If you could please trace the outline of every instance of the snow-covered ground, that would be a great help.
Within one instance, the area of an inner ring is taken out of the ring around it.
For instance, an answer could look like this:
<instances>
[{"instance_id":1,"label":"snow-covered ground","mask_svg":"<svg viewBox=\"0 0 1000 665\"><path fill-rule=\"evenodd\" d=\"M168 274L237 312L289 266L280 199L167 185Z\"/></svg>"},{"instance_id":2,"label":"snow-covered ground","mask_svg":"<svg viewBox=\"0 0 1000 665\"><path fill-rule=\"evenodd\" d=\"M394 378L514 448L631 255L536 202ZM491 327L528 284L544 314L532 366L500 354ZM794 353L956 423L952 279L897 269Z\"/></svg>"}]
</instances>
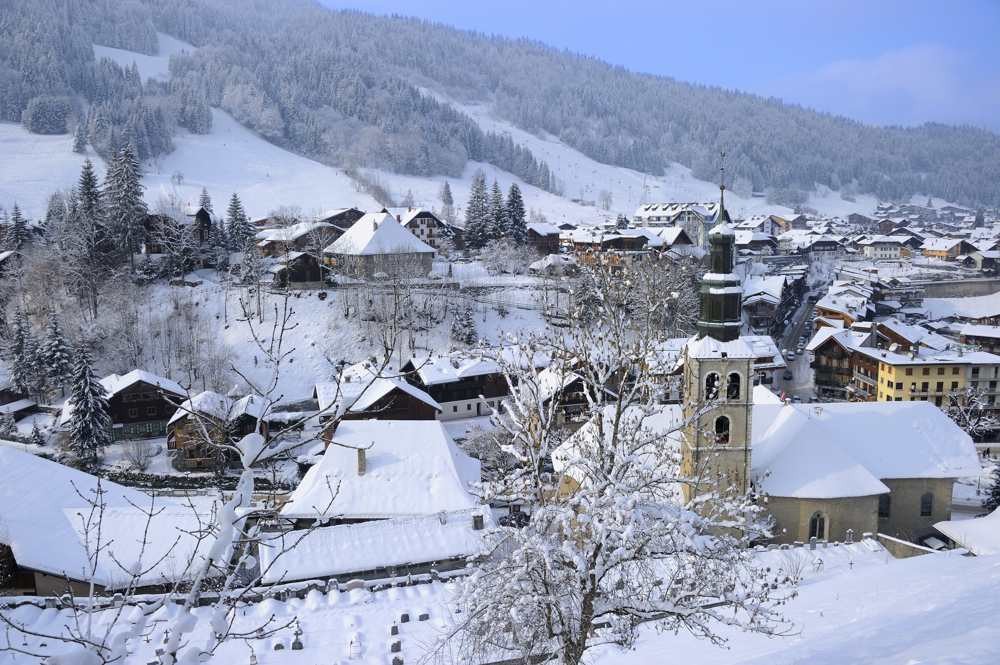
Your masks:
<instances>
[{"instance_id":1,"label":"snow-covered ground","mask_svg":"<svg viewBox=\"0 0 1000 665\"><path fill-rule=\"evenodd\" d=\"M768 552L760 556L768 566L800 569L804 577L798 596L781 609L789 623L788 635L774 638L718 627L729 643L722 648L684 633L657 633L652 627L644 629L634 651L602 646L587 661L599 665L651 665L674 661L716 665L784 664L837 665L851 663L902 665L943 664L993 665L1000 651L996 643L996 616L1000 608L1000 557L965 557L946 553L894 561L883 549L868 542L845 547ZM461 663L444 652L442 660L424 661L438 638L443 635L453 615L452 593L448 584L436 583L371 592L363 589L324 593L312 590L304 599L270 600L242 607L236 629L248 630L272 617L277 625L297 619L302 631L303 650L291 652L292 626L271 637L227 642L210 662L226 663L247 662L252 649L260 665L325 662L391 663L390 643L399 639L402 662ZM31 630L57 631L69 616L63 612L21 606L13 614ZM153 617L151 638L131 644L136 662L147 662L161 639L167 618L177 610L172 604ZM0 653L0 663L20 663L18 654ZM37 648L41 638L29 637L26 644ZM389 635L392 624L398 624L398 636ZM195 637L198 644L204 637L198 628Z\"/></svg>"},{"instance_id":2,"label":"snow-covered ground","mask_svg":"<svg viewBox=\"0 0 1000 665\"><path fill-rule=\"evenodd\" d=\"M123 67L128 67L135 63L143 80L151 78L165 80L169 79L169 61L171 56L196 50L194 46L173 37L164 33L157 33L158 39L158 53L154 56L106 46L94 45L95 59L108 58Z\"/></svg>"}]
</instances>

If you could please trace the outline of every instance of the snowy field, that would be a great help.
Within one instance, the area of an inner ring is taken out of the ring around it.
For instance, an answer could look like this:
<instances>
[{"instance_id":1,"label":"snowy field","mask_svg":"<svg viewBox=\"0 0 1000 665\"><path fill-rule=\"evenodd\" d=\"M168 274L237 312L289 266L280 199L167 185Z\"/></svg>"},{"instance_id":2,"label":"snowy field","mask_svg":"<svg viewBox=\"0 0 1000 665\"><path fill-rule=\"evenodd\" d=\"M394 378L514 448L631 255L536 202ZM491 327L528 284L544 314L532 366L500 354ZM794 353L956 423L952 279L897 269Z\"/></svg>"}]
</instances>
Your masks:
<instances>
[{"instance_id":1,"label":"snowy field","mask_svg":"<svg viewBox=\"0 0 1000 665\"><path fill-rule=\"evenodd\" d=\"M158 53L154 55L149 55L106 46L94 45L94 54L96 59L107 58L126 68L135 62L140 74L144 80L151 78L161 80L169 80L169 61L171 56L196 50L193 46L164 33L157 33L158 41Z\"/></svg>"}]
</instances>

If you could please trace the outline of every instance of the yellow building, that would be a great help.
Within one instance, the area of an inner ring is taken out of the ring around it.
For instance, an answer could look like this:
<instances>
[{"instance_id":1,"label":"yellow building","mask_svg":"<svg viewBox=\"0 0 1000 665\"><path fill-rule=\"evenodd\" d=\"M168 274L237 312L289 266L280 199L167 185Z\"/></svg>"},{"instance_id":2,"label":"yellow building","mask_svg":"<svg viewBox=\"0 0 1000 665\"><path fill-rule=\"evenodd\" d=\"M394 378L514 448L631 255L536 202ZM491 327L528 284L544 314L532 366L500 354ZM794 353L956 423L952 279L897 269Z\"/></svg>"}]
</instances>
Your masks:
<instances>
[{"instance_id":1,"label":"yellow building","mask_svg":"<svg viewBox=\"0 0 1000 665\"><path fill-rule=\"evenodd\" d=\"M943 407L948 407L950 394L964 392L968 385L980 389L979 376L997 376L1000 371L1000 356L984 352L968 352L946 350L920 349L903 353L880 349L858 348L857 352L877 364L876 401L928 401Z\"/></svg>"}]
</instances>

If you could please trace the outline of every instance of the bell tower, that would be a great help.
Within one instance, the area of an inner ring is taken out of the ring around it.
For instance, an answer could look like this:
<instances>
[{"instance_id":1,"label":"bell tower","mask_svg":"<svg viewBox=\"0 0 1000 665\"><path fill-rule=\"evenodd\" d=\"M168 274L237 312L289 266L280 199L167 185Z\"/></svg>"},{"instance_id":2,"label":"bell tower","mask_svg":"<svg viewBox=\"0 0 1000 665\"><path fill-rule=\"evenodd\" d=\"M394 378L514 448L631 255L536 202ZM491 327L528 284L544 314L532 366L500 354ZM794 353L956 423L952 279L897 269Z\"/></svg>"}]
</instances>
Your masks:
<instances>
[{"instance_id":1,"label":"bell tower","mask_svg":"<svg viewBox=\"0 0 1000 665\"><path fill-rule=\"evenodd\" d=\"M700 313L696 334L684 347L684 415L686 423L682 453L682 469L686 477L697 481L685 486L685 499L689 500L699 494L729 488L742 493L749 491L753 361L754 353L749 344L741 338L742 316L742 282L734 272L735 233L727 223L729 217L724 204L725 181L720 181L719 223L709 232L709 271L702 277L700 289Z\"/></svg>"}]
</instances>

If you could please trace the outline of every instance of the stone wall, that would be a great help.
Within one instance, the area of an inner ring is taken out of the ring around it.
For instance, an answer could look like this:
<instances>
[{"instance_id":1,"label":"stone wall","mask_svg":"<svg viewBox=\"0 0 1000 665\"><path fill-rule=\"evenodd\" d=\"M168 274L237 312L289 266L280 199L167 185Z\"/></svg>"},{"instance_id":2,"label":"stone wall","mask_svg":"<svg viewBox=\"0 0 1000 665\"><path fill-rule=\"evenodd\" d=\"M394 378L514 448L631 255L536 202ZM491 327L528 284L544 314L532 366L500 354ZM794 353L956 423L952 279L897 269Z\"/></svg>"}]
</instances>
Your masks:
<instances>
[{"instance_id":1,"label":"stone wall","mask_svg":"<svg viewBox=\"0 0 1000 665\"><path fill-rule=\"evenodd\" d=\"M914 540L932 532L934 523L951 519L952 492L954 483L952 479L885 479L881 481L891 489L889 518L879 518L877 531L893 537L909 540ZM930 516L921 516L921 496L928 491L933 495L932 511Z\"/></svg>"},{"instance_id":2,"label":"stone wall","mask_svg":"<svg viewBox=\"0 0 1000 665\"><path fill-rule=\"evenodd\" d=\"M829 541L849 541L847 531L851 528L854 541L860 540L863 533L874 533L878 524L877 516L878 496L826 499L805 499L778 497L768 497L767 510L775 521L773 543L807 542L809 538L809 524L812 517L816 512L822 512L826 519L826 530L825 539Z\"/></svg>"}]
</instances>

